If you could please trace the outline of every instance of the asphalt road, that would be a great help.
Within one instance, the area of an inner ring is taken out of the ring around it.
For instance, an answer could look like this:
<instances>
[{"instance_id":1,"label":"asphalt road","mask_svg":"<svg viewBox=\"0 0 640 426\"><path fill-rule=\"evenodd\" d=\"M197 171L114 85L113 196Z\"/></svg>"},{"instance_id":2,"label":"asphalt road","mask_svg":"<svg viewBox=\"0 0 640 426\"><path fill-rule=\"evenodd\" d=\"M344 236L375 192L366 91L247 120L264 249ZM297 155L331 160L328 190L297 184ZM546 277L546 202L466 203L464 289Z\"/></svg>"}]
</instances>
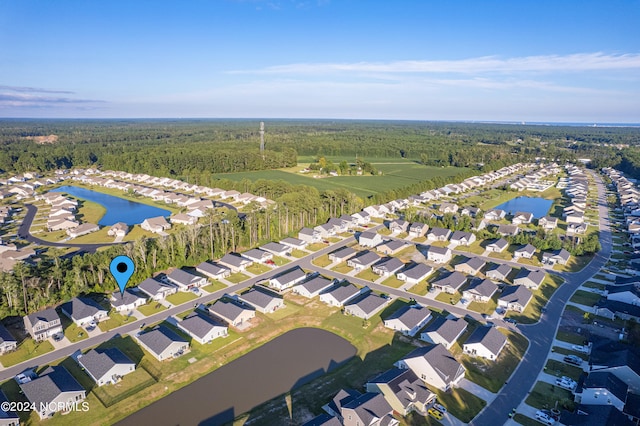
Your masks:
<instances>
[{"instance_id":1,"label":"asphalt road","mask_svg":"<svg viewBox=\"0 0 640 426\"><path fill-rule=\"evenodd\" d=\"M608 212L604 185L599 177L594 174L597 183L601 250L588 265L579 272L559 274L566 280L564 284L555 292L546 305L547 311L538 323L531 325L520 325L519 329L530 342L527 352L511 377L493 402L484 409L470 424L477 426L491 426L502 423L500 419L506 421L511 410L519 405L528 395L545 363L553 341L565 305L577 288L599 271L609 258L612 248L611 231L607 222Z\"/></svg>"}]
</instances>

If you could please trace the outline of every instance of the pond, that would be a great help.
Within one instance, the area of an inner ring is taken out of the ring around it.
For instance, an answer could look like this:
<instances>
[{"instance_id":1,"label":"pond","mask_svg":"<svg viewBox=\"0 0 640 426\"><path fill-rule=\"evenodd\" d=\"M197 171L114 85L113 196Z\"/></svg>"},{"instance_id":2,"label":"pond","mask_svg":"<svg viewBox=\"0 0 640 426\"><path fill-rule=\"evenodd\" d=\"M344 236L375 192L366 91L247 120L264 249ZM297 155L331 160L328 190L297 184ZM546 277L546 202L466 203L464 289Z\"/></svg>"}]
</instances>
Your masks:
<instances>
[{"instance_id":1,"label":"pond","mask_svg":"<svg viewBox=\"0 0 640 426\"><path fill-rule=\"evenodd\" d=\"M507 214L513 214L517 212L528 212L532 213L534 218L539 218L547 215L550 208L553 203L553 200L546 199L539 197L529 197L521 196L510 200L495 207L497 209L501 209L507 212Z\"/></svg>"},{"instance_id":2,"label":"pond","mask_svg":"<svg viewBox=\"0 0 640 426\"><path fill-rule=\"evenodd\" d=\"M59 192L97 203L105 207L106 211L105 215L99 220L98 225L105 226L110 226L118 222L123 222L129 225L141 224L145 219L160 216L168 216L172 213L168 210L144 204L131 201L118 197L75 186L62 186L51 191L54 192Z\"/></svg>"},{"instance_id":3,"label":"pond","mask_svg":"<svg viewBox=\"0 0 640 426\"><path fill-rule=\"evenodd\" d=\"M204 425L208 426L221 425L231 421L237 416L271 399L300 386L332 370L352 358L356 353L356 348L343 338L325 330L313 328L300 328L288 332L188 385L157 401L119 422L119 426L148 425Z\"/></svg>"}]
</instances>

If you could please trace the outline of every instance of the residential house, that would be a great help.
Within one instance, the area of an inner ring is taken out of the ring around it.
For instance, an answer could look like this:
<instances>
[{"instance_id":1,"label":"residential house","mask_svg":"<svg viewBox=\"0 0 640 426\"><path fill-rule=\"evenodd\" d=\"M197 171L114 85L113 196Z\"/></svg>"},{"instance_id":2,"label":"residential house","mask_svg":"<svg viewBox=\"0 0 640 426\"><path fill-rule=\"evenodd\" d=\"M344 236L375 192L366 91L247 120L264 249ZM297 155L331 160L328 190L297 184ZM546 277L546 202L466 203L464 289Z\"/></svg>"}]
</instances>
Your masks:
<instances>
[{"instance_id":1,"label":"residential house","mask_svg":"<svg viewBox=\"0 0 640 426\"><path fill-rule=\"evenodd\" d=\"M589 226L585 223L568 223L567 226L567 235L584 234L585 234L588 227Z\"/></svg>"},{"instance_id":2,"label":"residential house","mask_svg":"<svg viewBox=\"0 0 640 426\"><path fill-rule=\"evenodd\" d=\"M406 265L399 259L394 257L390 257L372 266L372 269L375 274L386 277L392 275L401 269Z\"/></svg>"},{"instance_id":3,"label":"residential house","mask_svg":"<svg viewBox=\"0 0 640 426\"><path fill-rule=\"evenodd\" d=\"M298 234L298 239L299 239L308 243L314 243L318 242L322 240L320 233L313 229L307 228L305 227L300 230Z\"/></svg>"},{"instance_id":4,"label":"residential house","mask_svg":"<svg viewBox=\"0 0 640 426\"><path fill-rule=\"evenodd\" d=\"M77 362L98 386L102 386L108 384L115 384L124 376L135 371L135 363L117 348L98 349L91 349L86 353L77 357Z\"/></svg>"},{"instance_id":5,"label":"residential house","mask_svg":"<svg viewBox=\"0 0 640 426\"><path fill-rule=\"evenodd\" d=\"M17 341L11 334L4 325L0 324L0 355L13 351L17 348Z\"/></svg>"},{"instance_id":6,"label":"residential house","mask_svg":"<svg viewBox=\"0 0 640 426\"><path fill-rule=\"evenodd\" d=\"M457 271L451 273L444 277L437 280L432 283L432 287L437 290L443 291L449 294L455 294L467 281L467 277L463 274Z\"/></svg>"},{"instance_id":7,"label":"residential house","mask_svg":"<svg viewBox=\"0 0 640 426\"><path fill-rule=\"evenodd\" d=\"M197 223L197 217L184 213L179 213L171 216L170 219L171 224L175 224L186 225L188 226L193 225Z\"/></svg>"},{"instance_id":8,"label":"residential house","mask_svg":"<svg viewBox=\"0 0 640 426\"><path fill-rule=\"evenodd\" d=\"M596 372L589 373L580 386L576 390L576 402L586 405L610 405L621 411L625 408L629 388L627 384L611 372Z\"/></svg>"},{"instance_id":9,"label":"residential house","mask_svg":"<svg viewBox=\"0 0 640 426\"><path fill-rule=\"evenodd\" d=\"M231 270L227 267L215 262L204 261L195 267L197 272L215 280L227 278L231 274Z\"/></svg>"},{"instance_id":10,"label":"residential house","mask_svg":"<svg viewBox=\"0 0 640 426\"><path fill-rule=\"evenodd\" d=\"M512 220L512 224L515 225L520 225L527 224L531 223L533 218L533 214L529 212L517 212L513 215Z\"/></svg>"},{"instance_id":11,"label":"residential house","mask_svg":"<svg viewBox=\"0 0 640 426\"><path fill-rule=\"evenodd\" d=\"M380 244L376 247L376 251L383 254L388 255L392 255L397 253L410 246L408 243L398 240L389 240Z\"/></svg>"},{"instance_id":12,"label":"residential house","mask_svg":"<svg viewBox=\"0 0 640 426\"><path fill-rule=\"evenodd\" d=\"M531 300L533 296L530 290L523 286L517 285L505 286L498 300L498 306L508 310L519 312L523 312Z\"/></svg>"},{"instance_id":13,"label":"residential house","mask_svg":"<svg viewBox=\"0 0 640 426\"><path fill-rule=\"evenodd\" d=\"M306 279L306 274L299 266L289 270L275 276L269 279L269 286L278 290L281 291L292 287L298 283Z\"/></svg>"},{"instance_id":14,"label":"residential house","mask_svg":"<svg viewBox=\"0 0 640 426\"><path fill-rule=\"evenodd\" d=\"M171 224L162 216L157 216L159 217L148 218L143 221L140 226L144 230L155 233L162 234L167 230L171 228Z\"/></svg>"},{"instance_id":15,"label":"residential house","mask_svg":"<svg viewBox=\"0 0 640 426\"><path fill-rule=\"evenodd\" d=\"M253 261L245 257L239 255L235 253L228 253L223 256L217 263L225 267L229 268L232 273L240 272L245 270L245 269L253 264Z\"/></svg>"},{"instance_id":16,"label":"residential house","mask_svg":"<svg viewBox=\"0 0 640 426\"><path fill-rule=\"evenodd\" d=\"M484 219L491 221L497 221L505 218L506 214L507 213L503 210L499 209L491 209L484 214Z\"/></svg>"},{"instance_id":17,"label":"residential house","mask_svg":"<svg viewBox=\"0 0 640 426\"><path fill-rule=\"evenodd\" d=\"M424 236L428 230L429 226L423 223L419 222L415 222L410 225L409 230L409 236L413 238L420 237Z\"/></svg>"},{"instance_id":18,"label":"residential house","mask_svg":"<svg viewBox=\"0 0 640 426\"><path fill-rule=\"evenodd\" d=\"M276 256L285 256L290 255L293 249L290 246L274 242L270 242L260 247L261 250L271 253Z\"/></svg>"},{"instance_id":19,"label":"residential house","mask_svg":"<svg viewBox=\"0 0 640 426\"><path fill-rule=\"evenodd\" d=\"M28 401L34 405L41 420L51 417L58 411L64 411L68 406L78 404L86 398L86 391L68 371L63 366L59 365L54 367L49 367L42 372L38 377L27 382L19 385L21 392Z\"/></svg>"},{"instance_id":20,"label":"residential house","mask_svg":"<svg viewBox=\"0 0 640 426\"><path fill-rule=\"evenodd\" d=\"M380 296L372 293L368 293L357 298L351 299L348 303L344 305L344 311L345 315L352 315L366 320L369 319L379 312L389 303L389 299Z\"/></svg>"},{"instance_id":21,"label":"residential house","mask_svg":"<svg viewBox=\"0 0 640 426\"><path fill-rule=\"evenodd\" d=\"M608 372L612 373L626 384L633 393L640 393L640 352L637 346L606 340L600 340L592 336L593 344L589 358L589 362L590 374L594 372Z\"/></svg>"},{"instance_id":22,"label":"residential house","mask_svg":"<svg viewBox=\"0 0 640 426\"><path fill-rule=\"evenodd\" d=\"M347 282L346 285L342 285L334 288L327 292L320 294L320 301L331 306L343 307L347 303L362 294L368 293L371 290L367 287L359 288L352 284Z\"/></svg>"},{"instance_id":23,"label":"residential house","mask_svg":"<svg viewBox=\"0 0 640 426\"><path fill-rule=\"evenodd\" d=\"M486 246L486 250L490 251L491 252L503 252L509 245L508 241L503 238L502 238L495 240Z\"/></svg>"},{"instance_id":24,"label":"residential house","mask_svg":"<svg viewBox=\"0 0 640 426\"><path fill-rule=\"evenodd\" d=\"M440 264L449 262L452 258L452 252L449 248L443 247L433 246L429 246L427 250L427 260Z\"/></svg>"},{"instance_id":25,"label":"residential house","mask_svg":"<svg viewBox=\"0 0 640 426\"><path fill-rule=\"evenodd\" d=\"M529 289L533 290L537 290L540 286L544 280L545 275L544 271L538 270L529 270L525 268L522 268L514 280L514 285L522 285Z\"/></svg>"},{"instance_id":26,"label":"residential house","mask_svg":"<svg viewBox=\"0 0 640 426\"><path fill-rule=\"evenodd\" d=\"M407 284L414 285L421 281L431 274L434 270L432 267L423 263L417 263L412 266L405 269L396 273L396 276L398 280L406 282Z\"/></svg>"},{"instance_id":27,"label":"residential house","mask_svg":"<svg viewBox=\"0 0 640 426\"><path fill-rule=\"evenodd\" d=\"M507 344L507 337L495 327L477 327L476 329L463 345L463 352L468 355L480 357L491 360L496 360L502 350Z\"/></svg>"},{"instance_id":28,"label":"residential house","mask_svg":"<svg viewBox=\"0 0 640 426\"><path fill-rule=\"evenodd\" d=\"M156 280L152 278L148 278L138 285L138 289L149 296L152 300L157 301L163 300L168 296L177 292L177 287L167 283Z\"/></svg>"},{"instance_id":29,"label":"residential house","mask_svg":"<svg viewBox=\"0 0 640 426\"><path fill-rule=\"evenodd\" d=\"M436 399L436 395L427 388L422 380L410 369L402 369L394 368L382 373L367 383L366 388L367 392L382 394L387 402L391 405L393 411L405 416L414 411L424 414Z\"/></svg>"},{"instance_id":30,"label":"residential house","mask_svg":"<svg viewBox=\"0 0 640 426\"><path fill-rule=\"evenodd\" d=\"M632 284L618 285L610 285L606 286L605 293L607 300L612 301L616 301L621 302L632 305L640 305L640 284L636 283L630 283Z\"/></svg>"},{"instance_id":31,"label":"residential house","mask_svg":"<svg viewBox=\"0 0 640 426\"><path fill-rule=\"evenodd\" d=\"M468 288L463 291L462 296L466 300L479 302L486 303L490 301L492 296L497 292L498 288L491 280L487 279L482 280L478 279L473 279Z\"/></svg>"},{"instance_id":32,"label":"residential house","mask_svg":"<svg viewBox=\"0 0 640 426\"><path fill-rule=\"evenodd\" d=\"M4 410L0 408L0 426L20 426L20 418L18 414L14 411L8 409ZM0 390L0 407L5 406L9 402L5 394ZM10 408L8 405L4 408Z\"/></svg>"},{"instance_id":33,"label":"residential house","mask_svg":"<svg viewBox=\"0 0 640 426\"><path fill-rule=\"evenodd\" d=\"M378 393L365 393L352 400L348 403L342 406L341 415L344 426L397 426L400 422L393 417L393 410L382 394Z\"/></svg>"},{"instance_id":34,"label":"residential house","mask_svg":"<svg viewBox=\"0 0 640 426\"><path fill-rule=\"evenodd\" d=\"M131 311L135 309L140 306L144 305L147 301L147 299L132 289L129 288L124 290L124 292L116 291L111 294L110 299L110 303L113 309L114 309L118 312L124 312Z\"/></svg>"},{"instance_id":35,"label":"residential house","mask_svg":"<svg viewBox=\"0 0 640 426\"><path fill-rule=\"evenodd\" d=\"M468 246L476 241L475 235L469 232L461 231L455 231L451 236L450 240L449 240L452 244Z\"/></svg>"},{"instance_id":36,"label":"residential house","mask_svg":"<svg viewBox=\"0 0 640 426\"><path fill-rule=\"evenodd\" d=\"M454 387L458 386L465 374L465 369L444 346L439 344L422 347L416 349L394 364L398 368L411 370L421 379L426 383L434 387L443 391L447 391Z\"/></svg>"},{"instance_id":37,"label":"residential house","mask_svg":"<svg viewBox=\"0 0 640 426\"><path fill-rule=\"evenodd\" d=\"M602 316L613 320L617 318L624 320L632 320L636 322L640 322L640 306L612 300L602 299L596 303L594 307L594 311L595 315Z\"/></svg>"},{"instance_id":38,"label":"residential house","mask_svg":"<svg viewBox=\"0 0 640 426\"><path fill-rule=\"evenodd\" d=\"M72 299L72 300L61 305L61 312L71 319L76 325L81 326L88 325L92 323L96 323L100 321L108 318L108 310L104 308L92 299L84 297L77 297Z\"/></svg>"},{"instance_id":39,"label":"residential house","mask_svg":"<svg viewBox=\"0 0 640 426\"><path fill-rule=\"evenodd\" d=\"M531 259L534 255L536 251L536 249L533 245L529 244L526 244L526 245L519 248L514 251L514 259L518 259L522 258L527 259Z\"/></svg>"},{"instance_id":40,"label":"residential house","mask_svg":"<svg viewBox=\"0 0 640 426\"><path fill-rule=\"evenodd\" d=\"M366 231L361 233L358 238L358 244L363 247L374 247L382 243L383 239L381 235L375 232L370 231Z\"/></svg>"},{"instance_id":41,"label":"residential house","mask_svg":"<svg viewBox=\"0 0 640 426\"><path fill-rule=\"evenodd\" d=\"M481 210L477 207L466 207L461 210L460 215L463 216L470 216L471 218L475 218L479 215L480 211Z\"/></svg>"},{"instance_id":42,"label":"residential house","mask_svg":"<svg viewBox=\"0 0 640 426\"><path fill-rule=\"evenodd\" d=\"M437 227L434 227L429 230L427 234L427 240L430 241L447 241L451 235L451 231L449 229Z\"/></svg>"},{"instance_id":43,"label":"residential house","mask_svg":"<svg viewBox=\"0 0 640 426\"><path fill-rule=\"evenodd\" d=\"M317 275L312 278L305 281L299 284L293 288L293 292L300 295L308 298L312 298L319 295L323 292L329 290L335 283L335 282L324 277L319 275Z\"/></svg>"},{"instance_id":44,"label":"residential house","mask_svg":"<svg viewBox=\"0 0 640 426\"><path fill-rule=\"evenodd\" d=\"M564 249L559 249L561 250L557 250L549 252L542 252L542 264L553 265L557 264L564 265L568 262L571 255L568 251Z\"/></svg>"},{"instance_id":45,"label":"residential house","mask_svg":"<svg viewBox=\"0 0 640 426\"><path fill-rule=\"evenodd\" d=\"M189 344L186 340L164 325L160 325L152 330L136 336L137 339L141 346L158 360L161 361L178 357L189 351Z\"/></svg>"},{"instance_id":46,"label":"residential house","mask_svg":"<svg viewBox=\"0 0 640 426\"><path fill-rule=\"evenodd\" d=\"M397 234L401 233L409 231L408 230L409 224L410 223L406 221L401 219L397 219L392 221L388 223L388 228L393 234Z\"/></svg>"},{"instance_id":47,"label":"residential house","mask_svg":"<svg viewBox=\"0 0 640 426\"><path fill-rule=\"evenodd\" d=\"M520 228L516 225L512 225L500 224L496 226L495 231L498 234L504 237L505 236L513 236L517 235L520 231Z\"/></svg>"},{"instance_id":48,"label":"residential house","mask_svg":"<svg viewBox=\"0 0 640 426\"><path fill-rule=\"evenodd\" d=\"M592 405L578 404L572 413L562 409L558 423L567 426L598 425L633 426L638 425L625 414L621 412L612 405Z\"/></svg>"},{"instance_id":49,"label":"residential house","mask_svg":"<svg viewBox=\"0 0 640 426\"><path fill-rule=\"evenodd\" d=\"M80 236L99 231L99 226L95 224L88 223L84 223L72 228L66 230L67 235L71 238L76 238Z\"/></svg>"},{"instance_id":50,"label":"residential house","mask_svg":"<svg viewBox=\"0 0 640 426\"><path fill-rule=\"evenodd\" d=\"M197 288L202 287L207 285L207 279L203 277L193 274L182 269L179 268L174 270L166 276L168 281L169 281L178 287L181 291L187 291L193 288Z\"/></svg>"},{"instance_id":51,"label":"residential house","mask_svg":"<svg viewBox=\"0 0 640 426\"><path fill-rule=\"evenodd\" d=\"M232 299L220 299L208 307L208 312L215 317L232 326L240 327L256 316L255 309L248 307Z\"/></svg>"},{"instance_id":52,"label":"residential house","mask_svg":"<svg viewBox=\"0 0 640 426\"><path fill-rule=\"evenodd\" d=\"M294 249L299 250L303 250L307 247L308 243L307 241L304 241L300 239L291 237L289 237L280 241L280 243L289 247L293 250Z\"/></svg>"},{"instance_id":53,"label":"residential house","mask_svg":"<svg viewBox=\"0 0 640 426\"><path fill-rule=\"evenodd\" d=\"M47 222L47 228L50 232L62 230L66 230L74 228L80 225L75 221L67 219L49 219Z\"/></svg>"},{"instance_id":54,"label":"residential house","mask_svg":"<svg viewBox=\"0 0 640 426\"><path fill-rule=\"evenodd\" d=\"M351 247L346 247L346 246L338 249L330 253L329 253L328 257L331 262L343 262L349 259L354 256L359 252Z\"/></svg>"},{"instance_id":55,"label":"residential house","mask_svg":"<svg viewBox=\"0 0 640 426\"><path fill-rule=\"evenodd\" d=\"M216 321L207 315L199 312L196 312L189 315L177 323L178 328L179 328L196 341L201 344L211 343L215 339L220 337L225 338L228 334L228 327L225 325Z\"/></svg>"},{"instance_id":56,"label":"residential house","mask_svg":"<svg viewBox=\"0 0 640 426\"><path fill-rule=\"evenodd\" d=\"M404 305L390 316L384 320L384 326L393 330L398 331L405 335L413 337L431 318L431 311L427 308L418 304L412 305Z\"/></svg>"},{"instance_id":57,"label":"residential house","mask_svg":"<svg viewBox=\"0 0 640 426\"><path fill-rule=\"evenodd\" d=\"M461 336L467 328L468 324L464 319L460 318L451 319L443 317L438 317L421 333L420 338L422 340L434 344L441 344L448 350Z\"/></svg>"},{"instance_id":58,"label":"residential house","mask_svg":"<svg viewBox=\"0 0 640 426\"><path fill-rule=\"evenodd\" d=\"M566 215L565 220L568 224L580 224L584 223L584 213L578 212L574 212L576 213L571 213Z\"/></svg>"},{"instance_id":59,"label":"residential house","mask_svg":"<svg viewBox=\"0 0 640 426\"><path fill-rule=\"evenodd\" d=\"M38 312L26 315L23 319L26 330L36 342L40 342L52 336L63 332L60 318L54 308L49 308Z\"/></svg>"},{"instance_id":60,"label":"residential house","mask_svg":"<svg viewBox=\"0 0 640 426\"><path fill-rule=\"evenodd\" d=\"M364 225L368 225L370 222L371 218L370 214L365 211L361 211L356 213L351 216L356 219L357 224L361 226Z\"/></svg>"},{"instance_id":61,"label":"residential house","mask_svg":"<svg viewBox=\"0 0 640 426\"><path fill-rule=\"evenodd\" d=\"M352 268L358 271L361 271L372 266L374 264L380 260L379 254L371 251L363 251L356 256L352 257L347 260L347 265Z\"/></svg>"},{"instance_id":62,"label":"residential house","mask_svg":"<svg viewBox=\"0 0 640 426\"><path fill-rule=\"evenodd\" d=\"M246 292L238 296L238 300L253 307L258 311L264 313L272 313L281 308L285 307L283 298L277 294L272 292L267 289L260 286L255 286Z\"/></svg>"},{"instance_id":63,"label":"residential house","mask_svg":"<svg viewBox=\"0 0 640 426\"><path fill-rule=\"evenodd\" d=\"M246 252L242 253L242 256L248 259L253 262L260 263L265 263L273 259L273 254L259 249L251 249Z\"/></svg>"},{"instance_id":64,"label":"residential house","mask_svg":"<svg viewBox=\"0 0 640 426\"><path fill-rule=\"evenodd\" d=\"M558 219L554 217L549 216L545 216L538 219L538 226L542 227L545 231L550 231L556 228L558 224Z\"/></svg>"},{"instance_id":65,"label":"residential house","mask_svg":"<svg viewBox=\"0 0 640 426\"><path fill-rule=\"evenodd\" d=\"M454 270L460 272L465 273L471 275L477 275L486 264L486 262L478 257L466 257L464 261L455 265Z\"/></svg>"},{"instance_id":66,"label":"residential house","mask_svg":"<svg viewBox=\"0 0 640 426\"><path fill-rule=\"evenodd\" d=\"M334 225L330 223L326 223L326 224L319 225L313 228L314 231L318 234L320 238L327 238L336 235L340 229L336 229ZM299 233L299 237L302 238L302 237Z\"/></svg>"},{"instance_id":67,"label":"residential house","mask_svg":"<svg viewBox=\"0 0 640 426\"><path fill-rule=\"evenodd\" d=\"M458 204L452 203L443 202L439 207L439 211L444 214L448 213L453 214L457 212L459 208Z\"/></svg>"},{"instance_id":68,"label":"residential house","mask_svg":"<svg viewBox=\"0 0 640 426\"><path fill-rule=\"evenodd\" d=\"M108 236L120 237L124 237L128 232L129 228L129 226L123 222L119 222L111 226L107 232Z\"/></svg>"}]
</instances>

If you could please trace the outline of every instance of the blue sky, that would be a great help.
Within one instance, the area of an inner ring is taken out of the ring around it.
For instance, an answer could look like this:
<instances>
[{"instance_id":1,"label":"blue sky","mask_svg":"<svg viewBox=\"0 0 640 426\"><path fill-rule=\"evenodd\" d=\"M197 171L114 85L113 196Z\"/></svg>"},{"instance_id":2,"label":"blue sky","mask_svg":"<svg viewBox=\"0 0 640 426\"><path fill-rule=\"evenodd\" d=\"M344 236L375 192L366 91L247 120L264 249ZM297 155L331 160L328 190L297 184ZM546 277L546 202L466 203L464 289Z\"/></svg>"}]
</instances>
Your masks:
<instances>
[{"instance_id":1,"label":"blue sky","mask_svg":"<svg viewBox=\"0 0 640 426\"><path fill-rule=\"evenodd\" d=\"M334 118L586 122L640 123L640 0L548 0L457 1L419 0L319 0L99 1L15 1L0 2L0 117L160 117Z\"/></svg>"}]
</instances>

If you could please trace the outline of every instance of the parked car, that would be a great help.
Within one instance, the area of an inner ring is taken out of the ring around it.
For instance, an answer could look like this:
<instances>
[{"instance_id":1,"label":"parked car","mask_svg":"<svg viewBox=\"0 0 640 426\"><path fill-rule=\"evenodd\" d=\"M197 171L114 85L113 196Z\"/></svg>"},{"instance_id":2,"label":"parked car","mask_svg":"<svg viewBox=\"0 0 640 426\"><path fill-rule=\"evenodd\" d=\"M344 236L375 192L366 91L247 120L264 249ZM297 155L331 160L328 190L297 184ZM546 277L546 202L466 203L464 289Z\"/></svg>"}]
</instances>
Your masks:
<instances>
[{"instance_id":1,"label":"parked car","mask_svg":"<svg viewBox=\"0 0 640 426\"><path fill-rule=\"evenodd\" d=\"M436 403L433 405L433 409L434 408L442 413L446 413L447 411L445 407L438 403Z\"/></svg>"},{"instance_id":2,"label":"parked car","mask_svg":"<svg viewBox=\"0 0 640 426\"><path fill-rule=\"evenodd\" d=\"M556 421L550 416L541 410L536 411L536 420L544 424L549 425L553 425Z\"/></svg>"},{"instance_id":3,"label":"parked car","mask_svg":"<svg viewBox=\"0 0 640 426\"><path fill-rule=\"evenodd\" d=\"M428 410L428 414L435 418L439 420L443 419L444 415L443 413L432 407Z\"/></svg>"},{"instance_id":4,"label":"parked car","mask_svg":"<svg viewBox=\"0 0 640 426\"><path fill-rule=\"evenodd\" d=\"M581 345L574 345L573 344L572 349L578 352L585 353L589 353L589 348L585 346Z\"/></svg>"},{"instance_id":5,"label":"parked car","mask_svg":"<svg viewBox=\"0 0 640 426\"><path fill-rule=\"evenodd\" d=\"M18 384L23 384L31 381L31 378L22 373L16 375L15 378L14 378Z\"/></svg>"},{"instance_id":6,"label":"parked car","mask_svg":"<svg viewBox=\"0 0 640 426\"><path fill-rule=\"evenodd\" d=\"M568 355L563 358L565 362L578 366L581 366L583 362L583 359L575 355Z\"/></svg>"},{"instance_id":7,"label":"parked car","mask_svg":"<svg viewBox=\"0 0 640 426\"><path fill-rule=\"evenodd\" d=\"M504 321L508 323L510 323L516 325L517 323L517 321L515 319L511 318L505 318Z\"/></svg>"},{"instance_id":8,"label":"parked car","mask_svg":"<svg viewBox=\"0 0 640 426\"><path fill-rule=\"evenodd\" d=\"M568 377L564 376L560 377L562 378L557 379L555 384L560 387L569 390L573 391L576 388L577 384L575 381Z\"/></svg>"}]
</instances>

